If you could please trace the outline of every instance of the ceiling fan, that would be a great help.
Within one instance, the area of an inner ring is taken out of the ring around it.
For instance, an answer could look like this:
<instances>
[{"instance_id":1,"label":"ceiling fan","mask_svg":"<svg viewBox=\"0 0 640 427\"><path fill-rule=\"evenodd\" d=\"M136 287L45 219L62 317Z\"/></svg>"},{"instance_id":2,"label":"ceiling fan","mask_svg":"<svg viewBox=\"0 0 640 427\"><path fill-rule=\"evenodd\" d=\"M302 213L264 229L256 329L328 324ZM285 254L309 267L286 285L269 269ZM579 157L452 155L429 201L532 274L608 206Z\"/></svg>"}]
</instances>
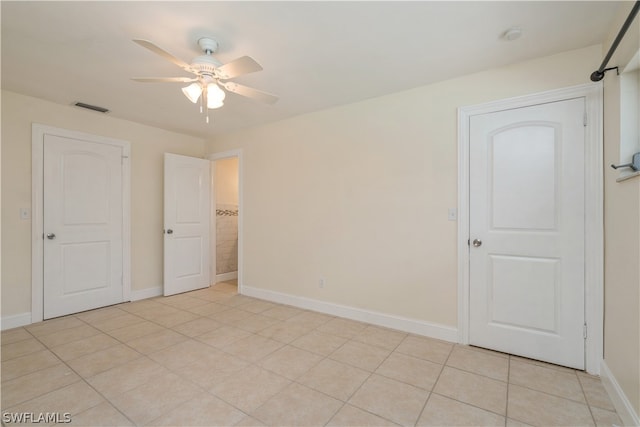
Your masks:
<instances>
[{"instance_id":1,"label":"ceiling fan","mask_svg":"<svg viewBox=\"0 0 640 427\"><path fill-rule=\"evenodd\" d=\"M278 100L277 96L227 80L246 74L263 70L255 60L248 56L243 56L228 63L224 64L212 55L218 50L218 42L212 38L204 37L197 41L204 54L197 57L189 64L176 57L149 41L138 39L132 41L161 56L186 71L195 75L194 77L169 77L147 78L133 78L132 80L140 82L155 82L192 83L182 89L183 93L191 102L196 103L201 99L200 111L203 112L203 104L209 109L221 108L226 95L221 87L230 92L269 104L273 104ZM207 123L209 122L207 113Z\"/></svg>"}]
</instances>

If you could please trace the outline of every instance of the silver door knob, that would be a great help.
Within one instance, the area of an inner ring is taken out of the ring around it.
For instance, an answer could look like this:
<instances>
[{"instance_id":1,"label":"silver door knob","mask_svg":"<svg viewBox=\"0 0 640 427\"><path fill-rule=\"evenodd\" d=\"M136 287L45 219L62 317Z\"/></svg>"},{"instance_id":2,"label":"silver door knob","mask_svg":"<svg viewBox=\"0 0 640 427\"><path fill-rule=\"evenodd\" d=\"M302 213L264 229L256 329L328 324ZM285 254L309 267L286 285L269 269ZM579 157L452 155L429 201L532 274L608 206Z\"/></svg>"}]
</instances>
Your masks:
<instances>
[{"instance_id":1,"label":"silver door knob","mask_svg":"<svg viewBox=\"0 0 640 427\"><path fill-rule=\"evenodd\" d=\"M172 234L173 232L173 230L172 229L168 229L167 232L167 234Z\"/></svg>"},{"instance_id":2,"label":"silver door knob","mask_svg":"<svg viewBox=\"0 0 640 427\"><path fill-rule=\"evenodd\" d=\"M50 240L56 239L54 238L57 236L53 233L49 233L45 236Z\"/></svg>"},{"instance_id":3,"label":"silver door knob","mask_svg":"<svg viewBox=\"0 0 640 427\"><path fill-rule=\"evenodd\" d=\"M474 239L472 243L474 247L480 247L482 245L482 241L478 239Z\"/></svg>"}]
</instances>

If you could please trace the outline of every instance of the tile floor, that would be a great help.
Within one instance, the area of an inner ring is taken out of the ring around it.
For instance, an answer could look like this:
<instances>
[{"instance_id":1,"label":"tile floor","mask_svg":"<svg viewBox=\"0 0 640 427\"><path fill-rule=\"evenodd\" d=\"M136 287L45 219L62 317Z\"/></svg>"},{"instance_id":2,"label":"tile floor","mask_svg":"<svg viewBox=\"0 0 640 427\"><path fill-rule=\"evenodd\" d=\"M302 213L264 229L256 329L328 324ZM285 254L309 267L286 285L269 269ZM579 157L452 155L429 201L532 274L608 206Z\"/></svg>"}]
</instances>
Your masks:
<instances>
[{"instance_id":1,"label":"tile floor","mask_svg":"<svg viewBox=\"0 0 640 427\"><path fill-rule=\"evenodd\" d=\"M8 413L71 413L72 425L128 426L135 425L164 426L262 426L326 426L451 425L513 426L536 425L608 426L621 423L599 379L581 372L477 348L458 345L238 295L234 283L221 283L211 288L180 295L127 303L56 319L2 332L2 411Z\"/></svg>"}]
</instances>

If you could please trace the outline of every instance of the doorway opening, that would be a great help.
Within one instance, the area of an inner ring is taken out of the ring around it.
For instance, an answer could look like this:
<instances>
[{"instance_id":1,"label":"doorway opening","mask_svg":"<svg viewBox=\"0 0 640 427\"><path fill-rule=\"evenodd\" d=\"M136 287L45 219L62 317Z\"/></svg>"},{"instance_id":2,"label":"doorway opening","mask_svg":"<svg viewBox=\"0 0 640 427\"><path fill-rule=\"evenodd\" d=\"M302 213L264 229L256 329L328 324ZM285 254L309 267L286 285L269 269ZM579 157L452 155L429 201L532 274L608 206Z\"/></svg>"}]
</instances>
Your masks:
<instances>
[{"instance_id":1,"label":"doorway opening","mask_svg":"<svg viewBox=\"0 0 640 427\"><path fill-rule=\"evenodd\" d=\"M239 291L240 278L241 254L240 248L241 242L241 218L240 173L241 161L239 152L232 152L215 154L210 157L212 161L212 205L211 210L212 214L211 275L212 279L211 284L224 291Z\"/></svg>"}]
</instances>

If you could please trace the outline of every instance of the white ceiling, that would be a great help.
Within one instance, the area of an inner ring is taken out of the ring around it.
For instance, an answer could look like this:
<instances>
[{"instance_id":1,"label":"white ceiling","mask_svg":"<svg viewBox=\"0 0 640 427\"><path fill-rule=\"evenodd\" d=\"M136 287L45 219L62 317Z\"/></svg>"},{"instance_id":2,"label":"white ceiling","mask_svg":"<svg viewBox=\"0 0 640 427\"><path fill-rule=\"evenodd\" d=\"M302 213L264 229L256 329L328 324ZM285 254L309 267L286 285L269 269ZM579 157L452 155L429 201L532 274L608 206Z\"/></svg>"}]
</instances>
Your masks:
<instances>
[{"instance_id":1,"label":"white ceiling","mask_svg":"<svg viewBox=\"0 0 640 427\"><path fill-rule=\"evenodd\" d=\"M495 67L600 43L606 36L620 2L560 1L437 2L433 1L277 2L208 1L204 2L97 2L89 1L49 2L2 1L2 88L66 105L79 101L108 108L112 116L205 138L242 128L255 126L297 115L391 93ZM135 38L147 39L187 62L200 53L195 41L204 36L215 37L221 46L216 57L225 63L246 54L257 60L265 70L234 79L240 83L281 96L279 102L271 107L230 93L223 108L211 112L212 123L206 125L199 109L182 95L179 83L136 83L130 77L189 76L180 68L130 41ZM499 36L513 25L523 28L523 38L508 43Z\"/></svg>"}]
</instances>

